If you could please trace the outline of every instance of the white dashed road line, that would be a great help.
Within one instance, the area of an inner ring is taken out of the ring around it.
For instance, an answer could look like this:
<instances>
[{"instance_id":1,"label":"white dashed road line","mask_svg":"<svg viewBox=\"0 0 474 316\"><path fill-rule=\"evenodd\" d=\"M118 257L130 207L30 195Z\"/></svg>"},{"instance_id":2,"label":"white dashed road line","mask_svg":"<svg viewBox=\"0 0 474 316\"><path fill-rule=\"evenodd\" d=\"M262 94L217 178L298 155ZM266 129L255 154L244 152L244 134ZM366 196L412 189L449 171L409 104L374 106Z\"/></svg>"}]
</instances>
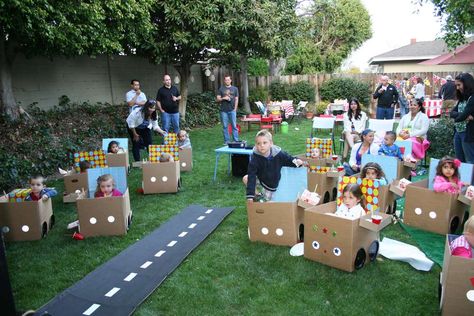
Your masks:
<instances>
[{"instance_id":1,"label":"white dashed road line","mask_svg":"<svg viewBox=\"0 0 474 316\"><path fill-rule=\"evenodd\" d=\"M125 279L124 277L124 281L130 282L137 274L138 273L130 273Z\"/></svg>"},{"instance_id":2,"label":"white dashed road line","mask_svg":"<svg viewBox=\"0 0 474 316\"><path fill-rule=\"evenodd\" d=\"M171 247L172 247L178 242L174 240L175 241L172 241L166 246Z\"/></svg>"},{"instance_id":3,"label":"white dashed road line","mask_svg":"<svg viewBox=\"0 0 474 316\"><path fill-rule=\"evenodd\" d=\"M206 217L205 216L201 216L196 219L200 221L202 220Z\"/></svg>"},{"instance_id":4,"label":"white dashed road line","mask_svg":"<svg viewBox=\"0 0 474 316\"><path fill-rule=\"evenodd\" d=\"M100 306L100 304L92 304L87 310L83 312L83 315L90 315L96 311Z\"/></svg>"},{"instance_id":5,"label":"white dashed road line","mask_svg":"<svg viewBox=\"0 0 474 316\"><path fill-rule=\"evenodd\" d=\"M198 225L195 223L193 223L189 225L188 228L191 229L192 229Z\"/></svg>"},{"instance_id":6,"label":"white dashed road line","mask_svg":"<svg viewBox=\"0 0 474 316\"><path fill-rule=\"evenodd\" d=\"M160 257L167 251L161 250L154 255L156 257Z\"/></svg>"},{"instance_id":7,"label":"white dashed road line","mask_svg":"<svg viewBox=\"0 0 474 316\"><path fill-rule=\"evenodd\" d=\"M111 297L115 295L119 290L120 292L120 288L115 287L113 288L109 291L109 292L104 295L107 297Z\"/></svg>"},{"instance_id":8,"label":"white dashed road line","mask_svg":"<svg viewBox=\"0 0 474 316\"><path fill-rule=\"evenodd\" d=\"M140 266L140 268L145 269L149 267L152 263L151 261L148 261L146 262Z\"/></svg>"},{"instance_id":9,"label":"white dashed road line","mask_svg":"<svg viewBox=\"0 0 474 316\"><path fill-rule=\"evenodd\" d=\"M213 212L213 209L209 209L204 213L209 214Z\"/></svg>"},{"instance_id":10,"label":"white dashed road line","mask_svg":"<svg viewBox=\"0 0 474 316\"><path fill-rule=\"evenodd\" d=\"M187 235L188 232L184 231L178 235L178 237L182 237L181 238Z\"/></svg>"}]
</instances>

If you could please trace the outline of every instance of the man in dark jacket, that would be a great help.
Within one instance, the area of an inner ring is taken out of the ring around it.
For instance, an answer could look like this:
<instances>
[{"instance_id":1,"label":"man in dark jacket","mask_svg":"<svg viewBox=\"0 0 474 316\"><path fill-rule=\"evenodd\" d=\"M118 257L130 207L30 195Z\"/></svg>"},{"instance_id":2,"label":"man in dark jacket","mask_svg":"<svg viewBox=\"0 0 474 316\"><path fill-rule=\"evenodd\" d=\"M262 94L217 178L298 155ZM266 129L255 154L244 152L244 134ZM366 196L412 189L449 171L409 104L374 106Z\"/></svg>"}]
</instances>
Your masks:
<instances>
[{"instance_id":1,"label":"man in dark jacket","mask_svg":"<svg viewBox=\"0 0 474 316\"><path fill-rule=\"evenodd\" d=\"M453 80L452 76L448 75L447 77L446 75L446 83L441 86L440 91L439 89L438 97L443 100L443 110L447 109L450 110L453 108L456 102L456 90L455 83Z\"/></svg>"},{"instance_id":2,"label":"man in dark jacket","mask_svg":"<svg viewBox=\"0 0 474 316\"><path fill-rule=\"evenodd\" d=\"M393 119L394 115L394 106L398 101L399 95L397 89L392 85L388 83L389 77L385 75L381 77L381 85L379 85L373 95L373 98L378 100L377 105L376 119Z\"/></svg>"}]
</instances>

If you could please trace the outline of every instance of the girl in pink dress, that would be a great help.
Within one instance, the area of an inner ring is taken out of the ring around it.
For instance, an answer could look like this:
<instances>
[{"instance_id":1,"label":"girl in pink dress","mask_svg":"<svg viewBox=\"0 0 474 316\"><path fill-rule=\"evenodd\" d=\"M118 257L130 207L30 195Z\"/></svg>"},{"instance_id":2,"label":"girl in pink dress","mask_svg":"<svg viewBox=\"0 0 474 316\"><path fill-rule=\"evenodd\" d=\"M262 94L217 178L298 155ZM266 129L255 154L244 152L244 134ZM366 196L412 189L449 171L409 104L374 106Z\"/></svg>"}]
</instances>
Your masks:
<instances>
[{"instance_id":1,"label":"girl in pink dress","mask_svg":"<svg viewBox=\"0 0 474 316\"><path fill-rule=\"evenodd\" d=\"M433 188L435 192L446 192L452 194L460 194L463 183L460 180L459 172L459 168L461 164L460 160L447 156L440 160L436 169L436 175L434 181Z\"/></svg>"}]
</instances>

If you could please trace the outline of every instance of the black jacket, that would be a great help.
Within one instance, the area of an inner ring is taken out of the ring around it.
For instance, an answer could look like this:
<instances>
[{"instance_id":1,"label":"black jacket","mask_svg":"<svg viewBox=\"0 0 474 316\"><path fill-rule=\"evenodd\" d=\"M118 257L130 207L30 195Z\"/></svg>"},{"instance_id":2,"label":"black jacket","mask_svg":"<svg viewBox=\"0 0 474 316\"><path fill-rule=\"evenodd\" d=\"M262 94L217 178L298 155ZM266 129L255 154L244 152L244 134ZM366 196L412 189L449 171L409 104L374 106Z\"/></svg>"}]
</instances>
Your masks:
<instances>
[{"instance_id":1,"label":"black jacket","mask_svg":"<svg viewBox=\"0 0 474 316\"><path fill-rule=\"evenodd\" d=\"M438 94L438 96L440 99L447 100L456 100L456 91L455 82L452 80L448 80L441 88Z\"/></svg>"},{"instance_id":2,"label":"black jacket","mask_svg":"<svg viewBox=\"0 0 474 316\"><path fill-rule=\"evenodd\" d=\"M453 117L455 122L461 122L465 120L470 115L474 116L474 95L470 95L472 96L468 98L466 106L463 112L458 112L458 110L459 100L455 107L451 110L450 115L452 119ZM468 143L474 142L474 121L472 120L467 122L466 129L465 142L470 142Z\"/></svg>"},{"instance_id":3,"label":"black jacket","mask_svg":"<svg viewBox=\"0 0 474 316\"><path fill-rule=\"evenodd\" d=\"M269 157L264 157L254 148L250 160L248 168L248 178L246 196L248 200L255 196L256 182L257 177L260 183L265 189L273 192L277 189L281 176L281 168L284 166L293 167L297 167L294 162L295 158L291 156L286 152L282 151L280 147L272 145Z\"/></svg>"},{"instance_id":4,"label":"black jacket","mask_svg":"<svg viewBox=\"0 0 474 316\"><path fill-rule=\"evenodd\" d=\"M379 85L375 91L373 95L373 99L378 99L377 106L379 107L388 108L392 106L394 104L398 102L399 95L397 90L394 85L389 84L386 90L381 93L378 92L379 89L381 89L382 85Z\"/></svg>"}]
</instances>

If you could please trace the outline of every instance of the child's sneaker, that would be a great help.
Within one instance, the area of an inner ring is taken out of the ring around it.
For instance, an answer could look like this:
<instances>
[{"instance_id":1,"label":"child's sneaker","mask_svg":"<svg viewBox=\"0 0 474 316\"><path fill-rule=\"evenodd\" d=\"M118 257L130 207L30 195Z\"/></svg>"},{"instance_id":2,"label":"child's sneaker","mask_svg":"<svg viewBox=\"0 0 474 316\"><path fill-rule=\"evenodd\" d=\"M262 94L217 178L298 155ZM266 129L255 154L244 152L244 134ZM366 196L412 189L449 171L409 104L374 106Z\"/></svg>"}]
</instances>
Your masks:
<instances>
[{"instance_id":1,"label":"child's sneaker","mask_svg":"<svg viewBox=\"0 0 474 316\"><path fill-rule=\"evenodd\" d=\"M264 194L263 193L260 193L256 194L254 198L254 202L266 202L266 199Z\"/></svg>"}]
</instances>

